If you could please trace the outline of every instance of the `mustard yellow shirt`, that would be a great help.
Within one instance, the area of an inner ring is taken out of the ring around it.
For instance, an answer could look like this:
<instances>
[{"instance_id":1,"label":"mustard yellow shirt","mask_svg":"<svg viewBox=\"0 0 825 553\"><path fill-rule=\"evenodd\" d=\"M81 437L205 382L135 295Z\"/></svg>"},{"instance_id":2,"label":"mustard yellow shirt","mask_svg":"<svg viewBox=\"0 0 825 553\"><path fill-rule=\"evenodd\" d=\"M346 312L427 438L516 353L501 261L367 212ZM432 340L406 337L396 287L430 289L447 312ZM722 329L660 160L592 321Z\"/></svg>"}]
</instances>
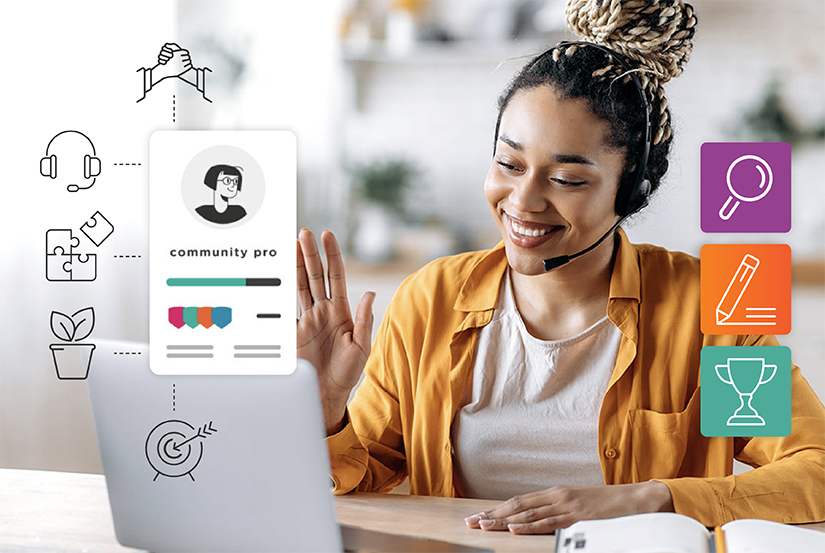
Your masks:
<instances>
[{"instance_id":1,"label":"mustard yellow shirt","mask_svg":"<svg viewBox=\"0 0 825 553\"><path fill-rule=\"evenodd\" d=\"M792 369L792 432L785 438L705 438L700 432L700 351L703 346L779 345L774 336L704 336L700 330L699 259L646 244L632 245L620 228L606 314L623 334L617 358L599 417L598 440L602 470L607 485L658 480L669 486L675 510L710 527L743 518L759 518L791 523L825 521L825 409L796 366ZM494 248L435 260L405 280L396 293L379 328L365 371L365 377L348 408L348 423L340 432L327 438L336 493L389 491L409 476L411 494L454 497L450 428L472 368L478 329L491 321L507 262L503 242ZM757 468L744 474L732 476L733 458Z\"/></svg>"}]
</instances>

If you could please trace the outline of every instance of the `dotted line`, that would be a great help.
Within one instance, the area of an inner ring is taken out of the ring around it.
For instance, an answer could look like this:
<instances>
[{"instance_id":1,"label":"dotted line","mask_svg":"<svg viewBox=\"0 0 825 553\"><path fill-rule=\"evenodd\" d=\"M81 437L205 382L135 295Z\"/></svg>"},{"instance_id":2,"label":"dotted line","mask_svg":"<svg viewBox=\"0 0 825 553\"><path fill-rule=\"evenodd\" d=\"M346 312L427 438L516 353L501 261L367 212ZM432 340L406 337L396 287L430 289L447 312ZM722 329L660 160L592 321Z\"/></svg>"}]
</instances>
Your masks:
<instances>
[{"instance_id":1,"label":"dotted line","mask_svg":"<svg viewBox=\"0 0 825 553\"><path fill-rule=\"evenodd\" d=\"M176 396L175 389L175 385L173 382L173 413L176 409L176 400L175 402Z\"/></svg>"},{"instance_id":2,"label":"dotted line","mask_svg":"<svg viewBox=\"0 0 825 553\"><path fill-rule=\"evenodd\" d=\"M114 352L115 355L140 355L143 353L139 352Z\"/></svg>"},{"instance_id":3,"label":"dotted line","mask_svg":"<svg viewBox=\"0 0 825 553\"><path fill-rule=\"evenodd\" d=\"M143 256L139 255L115 255L112 257L117 258L140 258Z\"/></svg>"},{"instance_id":4,"label":"dotted line","mask_svg":"<svg viewBox=\"0 0 825 553\"><path fill-rule=\"evenodd\" d=\"M118 166L140 166L143 164L141 163L113 163L113 165Z\"/></svg>"},{"instance_id":5,"label":"dotted line","mask_svg":"<svg viewBox=\"0 0 825 553\"><path fill-rule=\"evenodd\" d=\"M173 104L172 114L172 118L173 124L176 120L176 97L173 93L173 101L172 106Z\"/></svg>"}]
</instances>

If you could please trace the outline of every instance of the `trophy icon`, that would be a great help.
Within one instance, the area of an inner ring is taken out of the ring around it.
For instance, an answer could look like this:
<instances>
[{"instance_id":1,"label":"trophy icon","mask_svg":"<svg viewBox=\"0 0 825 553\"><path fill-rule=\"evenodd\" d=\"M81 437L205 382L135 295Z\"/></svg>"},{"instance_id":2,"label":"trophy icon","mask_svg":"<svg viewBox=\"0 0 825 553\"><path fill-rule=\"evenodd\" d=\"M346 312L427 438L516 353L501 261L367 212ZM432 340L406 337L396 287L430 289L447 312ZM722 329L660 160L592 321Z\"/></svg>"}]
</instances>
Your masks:
<instances>
[{"instance_id":1,"label":"trophy icon","mask_svg":"<svg viewBox=\"0 0 825 553\"><path fill-rule=\"evenodd\" d=\"M765 421L751 405L753 396L761 385L770 382L777 372L777 366L766 364L764 358L727 358L727 364L715 365L716 374L721 381L732 386L739 396L740 405L727 421L727 426L765 426ZM769 370L770 375L764 378Z\"/></svg>"}]
</instances>

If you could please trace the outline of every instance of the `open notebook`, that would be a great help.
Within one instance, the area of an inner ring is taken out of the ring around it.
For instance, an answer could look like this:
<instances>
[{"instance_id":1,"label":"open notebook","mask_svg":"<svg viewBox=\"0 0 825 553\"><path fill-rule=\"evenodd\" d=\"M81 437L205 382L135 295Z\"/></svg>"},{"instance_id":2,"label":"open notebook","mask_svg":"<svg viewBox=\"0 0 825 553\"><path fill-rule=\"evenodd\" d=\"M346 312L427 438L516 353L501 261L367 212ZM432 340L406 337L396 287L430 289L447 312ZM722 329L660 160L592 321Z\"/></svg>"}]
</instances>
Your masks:
<instances>
[{"instance_id":1,"label":"open notebook","mask_svg":"<svg viewBox=\"0 0 825 553\"><path fill-rule=\"evenodd\" d=\"M769 553L789 552L800 553L825 553L825 533L768 521L749 519L733 521L722 526L719 535L723 536L724 544L716 543L716 533L707 529L697 521L686 516L672 513L653 513L602 520L581 521L556 532L556 553Z\"/></svg>"}]
</instances>

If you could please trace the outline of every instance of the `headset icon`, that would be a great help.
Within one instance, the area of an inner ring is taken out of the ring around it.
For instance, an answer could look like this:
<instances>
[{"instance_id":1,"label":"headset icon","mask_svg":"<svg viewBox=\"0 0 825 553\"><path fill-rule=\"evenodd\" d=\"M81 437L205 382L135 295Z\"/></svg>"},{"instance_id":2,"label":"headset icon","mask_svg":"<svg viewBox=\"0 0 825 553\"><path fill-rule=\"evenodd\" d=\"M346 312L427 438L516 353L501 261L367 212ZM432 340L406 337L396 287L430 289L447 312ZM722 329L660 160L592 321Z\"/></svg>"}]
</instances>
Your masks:
<instances>
[{"instance_id":1,"label":"headset icon","mask_svg":"<svg viewBox=\"0 0 825 553\"><path fill-rule=\"evenodd\" d=\"M82 136L88 143L91 147L92 155L85 154L83 158L83 178L93 180L85 186L79 186L76 184L69 184L66 189L70 192L75 192L90 188L96 183L96 176L100 175L101 169L101 161L96 155L95 147L91 140L83 132L71 130L67 130L59 133L52 138L47 146L46 152L46 156L40 160L40 171L42 175L54 179L57 177L57 155L50 153L53 144L61 135L74 134Z\"/></svg>"}]
</instances>

